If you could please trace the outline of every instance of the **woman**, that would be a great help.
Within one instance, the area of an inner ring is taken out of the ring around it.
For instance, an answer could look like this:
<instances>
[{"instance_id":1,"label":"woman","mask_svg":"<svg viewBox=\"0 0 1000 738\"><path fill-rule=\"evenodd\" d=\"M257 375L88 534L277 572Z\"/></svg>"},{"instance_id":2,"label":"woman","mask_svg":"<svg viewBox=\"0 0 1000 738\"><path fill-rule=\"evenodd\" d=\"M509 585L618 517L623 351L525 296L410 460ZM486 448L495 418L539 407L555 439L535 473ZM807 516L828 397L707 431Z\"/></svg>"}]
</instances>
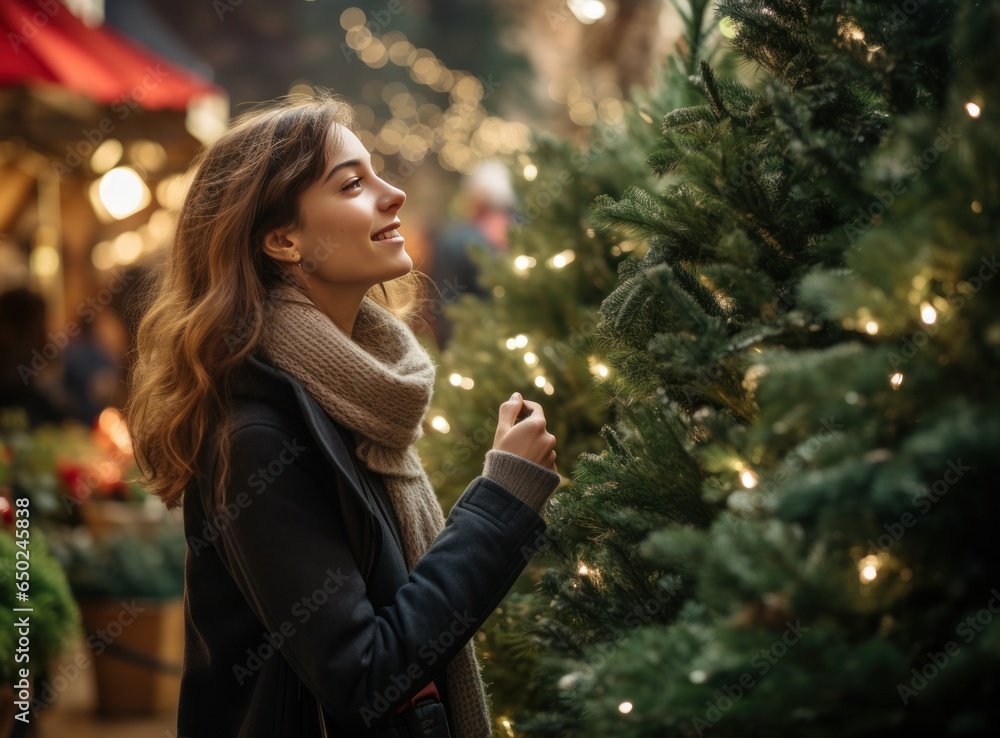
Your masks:
<instances>
[{"instance_id":1,"label":"woman","mask_svg":"<svg viewBox=\"0 0 1000 738\"><path fill-rule=\"evenodd\" d=\"M516 395L500 406L494 442L483 466L445 520L414 447L432 396L435 367L404 321L415 274L397 229L405 194L372 171L371 157L353 131L350 107L335 96L281 104L246 116L201 154L159 288L139 327L132 393L127 410L137 460L150 488L170 509L183 506L186 535L185 650L177 734L186 738L445 735L478 738L491 735L487 702L471 639L539 547L545 525L538 511L559 483L554 447L541 407Z\"/></svg>"}]
</instances>

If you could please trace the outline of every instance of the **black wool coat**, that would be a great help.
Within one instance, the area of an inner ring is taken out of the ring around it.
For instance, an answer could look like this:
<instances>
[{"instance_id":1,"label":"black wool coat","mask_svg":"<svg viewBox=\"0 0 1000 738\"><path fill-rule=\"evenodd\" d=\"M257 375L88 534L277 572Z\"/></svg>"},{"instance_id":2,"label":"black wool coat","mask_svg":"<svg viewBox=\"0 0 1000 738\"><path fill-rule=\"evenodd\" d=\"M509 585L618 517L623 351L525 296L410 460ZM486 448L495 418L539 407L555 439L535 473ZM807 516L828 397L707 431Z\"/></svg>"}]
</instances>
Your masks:
<instances>
[{"instance_id":1,"label":"black wool coat","mask_svg":"<svg viewBox=\"0 0 1000 738\"><path fill-rule=\"evenodd\" d=\"M178 715L178 738L310 738L320 736L320 704L330 738L349 736L407 736L396 710L433 679L454 727L445 667L498 605L541 544L546 525L540 515L496 481L481 475L473 479L448 515L445 528L412 571L407 573L397 521L380 477L355 458L352 434L327 415L295 378L258 356L248 358L233 384L231 458L223 511L214 512L211 483L219 472L212 442L204 444L198 460L198 474L184 494L183 511L188 545L185 564L185 647Z\"/></svg>"}]
</instances>

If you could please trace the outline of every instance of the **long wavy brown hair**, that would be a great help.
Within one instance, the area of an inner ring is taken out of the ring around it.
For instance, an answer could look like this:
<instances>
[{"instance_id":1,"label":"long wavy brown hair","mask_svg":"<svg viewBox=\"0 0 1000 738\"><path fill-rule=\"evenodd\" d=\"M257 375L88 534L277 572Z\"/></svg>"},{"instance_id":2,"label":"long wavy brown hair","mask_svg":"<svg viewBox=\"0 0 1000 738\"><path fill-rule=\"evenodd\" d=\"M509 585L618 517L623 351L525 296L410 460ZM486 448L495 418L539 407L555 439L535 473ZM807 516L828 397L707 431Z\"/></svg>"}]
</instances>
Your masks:
<instances>
[{"instance_id":1,"label":"long wavy brown hair","mask_svg":"<svg viewBox=\"0 0 1000 738\"><path fill-rule=\"evenodd\" d=\"M197 454L215 426L227 420L228 381L234 369L256 349L262 337L268 295L275 286L289 283L289 272L262 250L265 236L276 229L300 227L298 202L301 194L326 171L328 152L341 147L334 123L356 131L353 107L340 96L325 93L315 98L286 99L244 114L220 137L200 152L194 163L195 174L179 216L176 233L137 330L134 362L125 412L141 483L171 510L181 505L185 488L200 471L196 467ZM377 285L367 295L402 320L410 319L424 297L426 275L412 270L407 276ZM221 467L220 482L227 477L229 465L228 433L224 429L216 434L216 451ZM213 490L218 505L224 496Z\"/></svg>"}]
</instances>

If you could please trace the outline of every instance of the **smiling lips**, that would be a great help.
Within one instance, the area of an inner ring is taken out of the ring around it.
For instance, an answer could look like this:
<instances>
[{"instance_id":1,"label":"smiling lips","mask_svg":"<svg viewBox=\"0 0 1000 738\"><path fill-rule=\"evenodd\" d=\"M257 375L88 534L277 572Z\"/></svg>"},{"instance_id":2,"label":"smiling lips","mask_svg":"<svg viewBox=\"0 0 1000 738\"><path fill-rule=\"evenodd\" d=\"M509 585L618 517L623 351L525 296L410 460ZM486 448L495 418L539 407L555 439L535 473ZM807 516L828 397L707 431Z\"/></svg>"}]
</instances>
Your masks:
<instances>
[{"instance_id":1,"label":"smiling lips","mask_svg":"<svg viewBox=\"0 0 1000 738\"><path fill-rule=\"evenodd\" d=\"M394 239L401 238L401 234L399 233L397 229L393 228L393 229L383 232L375 236L372 240L378 241Z\"/></svg>"}]
</instances>

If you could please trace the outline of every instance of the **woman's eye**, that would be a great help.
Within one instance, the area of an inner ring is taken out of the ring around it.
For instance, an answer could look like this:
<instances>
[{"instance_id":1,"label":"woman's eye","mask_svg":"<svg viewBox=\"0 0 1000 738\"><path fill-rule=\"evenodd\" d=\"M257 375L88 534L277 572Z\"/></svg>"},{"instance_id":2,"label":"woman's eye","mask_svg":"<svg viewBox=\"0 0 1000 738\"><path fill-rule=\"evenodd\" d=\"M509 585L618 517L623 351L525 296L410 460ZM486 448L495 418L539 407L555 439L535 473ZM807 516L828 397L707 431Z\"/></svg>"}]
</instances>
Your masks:
<instances>
[{"instance_id":1,"label":"woman's eye","mask_svg":"<svg viewBox=\"0 0 1000 738\"><path fill-rule=\"evenodd\" d=\"M343 189L346 190L354 189L355 185L360 186L361 178L359 178L354 180L344 187Z\"/></svg>"}]
</instances>

